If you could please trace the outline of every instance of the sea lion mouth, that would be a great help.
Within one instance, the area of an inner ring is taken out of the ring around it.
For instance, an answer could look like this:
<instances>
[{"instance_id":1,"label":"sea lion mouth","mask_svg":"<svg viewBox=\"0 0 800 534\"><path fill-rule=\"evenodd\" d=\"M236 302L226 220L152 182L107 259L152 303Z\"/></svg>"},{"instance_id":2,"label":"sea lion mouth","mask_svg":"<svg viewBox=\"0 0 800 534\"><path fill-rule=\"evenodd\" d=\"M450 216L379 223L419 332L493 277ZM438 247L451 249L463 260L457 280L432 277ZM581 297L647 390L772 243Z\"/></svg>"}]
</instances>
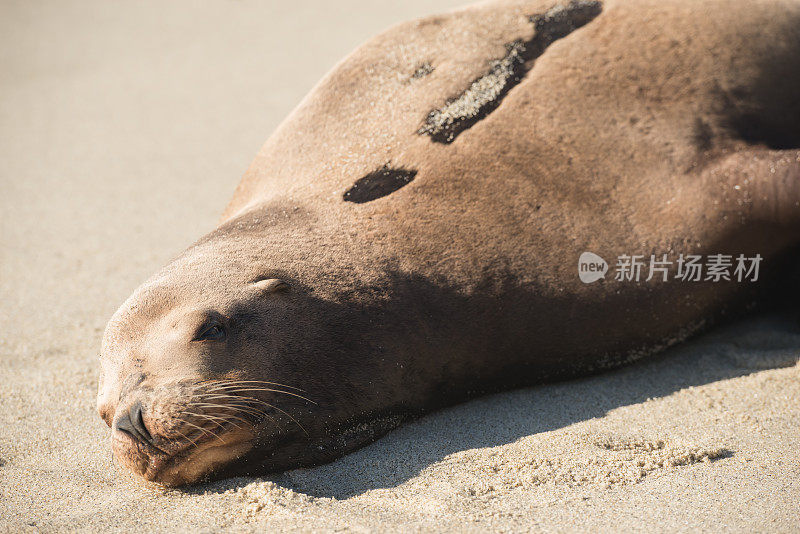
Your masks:
<instances>
[{"instance_id":1,"label":"sea lion mouth","mask_svg":"<svg viewBox=\"0 0 800 534\"><path fill-rule=\"evenodd\" d=\"M275 405L278 401L268 396L281 394L297 401L314 403L302 395L300 389L262 381L202 380L198 381L179 381L152 389L144 387L133 393L138 399L118 409L112 424L112 447L115 456L120 463L144 479L165 486L174 486L195 483L212 476L215 471L233 462L253 448L256 440L271 435L271 439L288 438L292 435L281 423L281 419L290 421L305 432L299 422L287 411Z\"/></svg>"},{"instance_id":2,"label":"sea lion mouth","mask_svg":"<svg viewBox=\"0 0 800 534\"><path fill-rule=\"evenodd\" d=\"M138 436L125 432L113 432L112 437L112 448L118 461L138 476L150 482L169 487L195 483L207 478L217 469L241 456L251 449L254 433L248 429L229 425L211 434L202 433L198 436L187 437L179 440L171 440L166 444L157 445L152 441L144 441Z\"/></svg>"}]
</instances>

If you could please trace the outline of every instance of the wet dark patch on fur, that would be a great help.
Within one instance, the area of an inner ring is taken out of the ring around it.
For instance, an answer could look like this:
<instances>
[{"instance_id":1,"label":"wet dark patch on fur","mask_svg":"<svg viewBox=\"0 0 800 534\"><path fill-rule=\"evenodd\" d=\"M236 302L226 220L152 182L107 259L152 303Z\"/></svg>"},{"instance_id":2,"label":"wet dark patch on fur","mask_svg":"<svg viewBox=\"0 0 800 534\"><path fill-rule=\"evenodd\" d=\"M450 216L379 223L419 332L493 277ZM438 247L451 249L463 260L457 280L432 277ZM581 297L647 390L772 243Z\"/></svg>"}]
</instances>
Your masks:
<instances>
[{"instance_id":1,"label":"wet dark patch on fur","mask_svg":"<svg viewBox=\"0 0 800 534\"><path fill-rule=\"evenodd\" d=\"M506 45L507 53L503 58L494 60L488 73L472 82L469 88L457 97L449 99L443 107L431 111L417 133L429 135L433 141L441 143L451 143L460 133L474 125L495 110L509 91L520 82L523 77L531 68L534 60L541 56L549 45L588 23L600 14L602 7L601 2L594 0L573 0L567 5L558 5L541 14L531 16L530 20L535 26L535 36L528 41L518 40Z\"/></svg>"},{"instance_id":2,"label":"wet dark patch on fur","mask_svg":"<svg viewBox=\"0 0 800 534\"><path fill-rule=\"evenodd\" d=\"M424 62L418 66L414 72L408 80L409 82L417 80L427 76L432 73L436 69L428 62Z\"/></svg>"},{"instance_id":3,"label":"wet dark patch on fur","mask_svg":"<svg viewBox=\"0 0 800 534\"><path fill-rule=\"evenodd\" d=\"M370 173L356 181L343 195L343 200L355 203L365 203L386 196L410 183L415 177L418 171L399 168L390 168L386 165L379 169Z\"/></svg>"}]
</instances>

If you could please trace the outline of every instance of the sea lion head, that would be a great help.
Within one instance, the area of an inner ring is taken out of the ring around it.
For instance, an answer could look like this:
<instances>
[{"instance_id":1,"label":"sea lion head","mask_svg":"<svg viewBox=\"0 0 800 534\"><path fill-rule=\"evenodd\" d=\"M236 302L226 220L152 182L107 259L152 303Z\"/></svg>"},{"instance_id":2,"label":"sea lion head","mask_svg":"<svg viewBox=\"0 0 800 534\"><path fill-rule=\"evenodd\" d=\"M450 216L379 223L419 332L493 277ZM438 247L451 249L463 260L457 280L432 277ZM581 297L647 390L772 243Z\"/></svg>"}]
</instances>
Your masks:
<instances>
[{"instance_id":1,"label":"sea lion head","mask_svg":"<svg viewBox=\"0 0 800 534\"><path fill-rule=\"evenodd\" d=\"M338 418L327 411L334 396L340 414L347 412L348 401L335 391L340 381L336 369L326 366L325 352L339 350L336 340L344 338L324 300L314 296L303 284L260 267L241 250L232 250L217 241L194 247L136 290L112 317L103 335L97 408L101 417L111 428L112 449L118 462L146 480L169 486L192 483L214 476L275 470L298 464L297 457L312 463L325 459L325 437Z\"/></svg>"}]
</instances>

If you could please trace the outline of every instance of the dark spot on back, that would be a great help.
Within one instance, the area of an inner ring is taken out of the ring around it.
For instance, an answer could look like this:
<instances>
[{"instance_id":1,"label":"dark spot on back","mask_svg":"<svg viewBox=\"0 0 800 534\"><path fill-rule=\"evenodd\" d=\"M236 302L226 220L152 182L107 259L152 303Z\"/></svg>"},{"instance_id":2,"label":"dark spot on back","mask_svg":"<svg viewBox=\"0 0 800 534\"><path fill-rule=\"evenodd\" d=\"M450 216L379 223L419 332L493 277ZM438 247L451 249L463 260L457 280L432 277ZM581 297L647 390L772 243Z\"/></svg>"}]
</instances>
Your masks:
<instances>
[{"instance_id":1,"label":"dark spot on back","mask_svg":"<svg viewBox=\"0 0 800 534\"><path fill-rule=\"evenodd\" d=\"M389 168L386 164L379 169L370 173L356 181L343 195L343 200L348 202L359 203L365 203L388 195L408 184L415 178L417 171L399 168Z\"/></svg>"},{"instance_id":2,"label":"dark spot on back","mask_svg":"<svg viewBox=\"0 0 800 534\"><path fill-rule=\"evenodd\" d=\"M533 65L533 61L544 53L547 47L555 41L562 38L591 21L601 13L602 3L595 0L573 0L567 5L558 5L541 14L531 16L530 20L535 26L535 35L528 41L517 40L506 45L507 53L504 57L493 61L488 73L473 81L469 88L460 95L448 100L443 107L431 111L418 131L419 134L427 134L437 143L452 143L459 134L487 116L498 107L507 93L522 80L525 74Z\"/></svg>"}]
</instances>

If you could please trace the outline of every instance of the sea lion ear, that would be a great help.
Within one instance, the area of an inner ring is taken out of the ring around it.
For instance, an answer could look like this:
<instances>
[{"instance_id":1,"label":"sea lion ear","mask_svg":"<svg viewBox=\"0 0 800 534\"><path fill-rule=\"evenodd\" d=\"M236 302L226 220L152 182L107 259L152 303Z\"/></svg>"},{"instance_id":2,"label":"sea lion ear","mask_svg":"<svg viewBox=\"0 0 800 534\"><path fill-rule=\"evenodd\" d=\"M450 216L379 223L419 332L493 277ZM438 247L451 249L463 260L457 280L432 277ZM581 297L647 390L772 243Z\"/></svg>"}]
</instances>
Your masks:
<instances>
[{"instance_id":1,"label":"sea lion ear","mask_svg":"<svg viewBox=\"0 0 800 534\"><path fill-rule=\"evenodd\" d=\"M289 290L290 288L289 284L280 279L263 279L252 283L252 287L262 294L272 293Z\"/></svg>"}]
</instances>

